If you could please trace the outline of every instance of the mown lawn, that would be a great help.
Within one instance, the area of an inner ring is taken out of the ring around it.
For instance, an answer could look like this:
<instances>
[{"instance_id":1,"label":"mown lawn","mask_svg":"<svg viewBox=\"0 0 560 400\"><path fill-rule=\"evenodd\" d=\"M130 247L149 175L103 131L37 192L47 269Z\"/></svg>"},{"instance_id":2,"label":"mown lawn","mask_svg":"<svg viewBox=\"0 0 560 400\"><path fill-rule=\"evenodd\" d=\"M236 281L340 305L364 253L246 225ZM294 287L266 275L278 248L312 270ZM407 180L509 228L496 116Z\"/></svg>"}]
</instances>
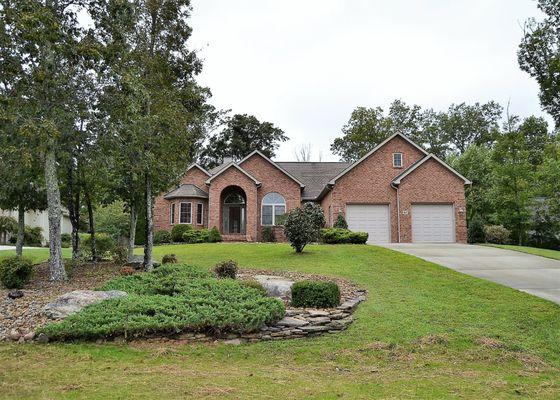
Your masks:
<instances>
[{"instance_id":1,"label":"mown lawn","mask_svg":"<svg viewBox=\"0 0 560 400\"><path fill-rule=\"evenodd\" d=\"M553 259L560 260L560 251L555 250L545 249L538 248L525 246L507 245L495 245L493 244L488 246L501 248L516 251L544 257Z\"/></svg>"},{"instance_id":2,"label":"mown lawn","mask_svg":"<svg viewBox=\"0 0 560 400\"><path fill-rule=\"evenodd\" d=\"M222 399L275 398L337 399L342 398L524 398L555 399L560 396L560 306L512 289L464 275L410 256L371 246L348 245L308 247L303 255L297 255L285 244L200 244L157 247L154 252L158 258L167 253L176 253L180 261L207 267L222 259L236 259L242 267L292 270L341 276L356 282L369 290L368 300L359 307L354 324L346 332L317 338L241 345L178 345L173 343L117 345L98 344L0 345L0 398L62 398L115 399L218 398Z\"/></svg>"},{"instance_id":3,"label":"mown lawn","mask_svg":"<svg viewBox=\"0 0 560 400\"><path fill-rule=\"evenodd\" d=\"M48 260L49 256L49 248L35 248L33 249L23 249L23 256L31 259L35 263L42 262ZM0 260L4 258L9 257L15 255L15 250L0 250ZM62 251L63 257L71 257L71 249L67 248L63 248Z\"/></svg>"}]
</instances>

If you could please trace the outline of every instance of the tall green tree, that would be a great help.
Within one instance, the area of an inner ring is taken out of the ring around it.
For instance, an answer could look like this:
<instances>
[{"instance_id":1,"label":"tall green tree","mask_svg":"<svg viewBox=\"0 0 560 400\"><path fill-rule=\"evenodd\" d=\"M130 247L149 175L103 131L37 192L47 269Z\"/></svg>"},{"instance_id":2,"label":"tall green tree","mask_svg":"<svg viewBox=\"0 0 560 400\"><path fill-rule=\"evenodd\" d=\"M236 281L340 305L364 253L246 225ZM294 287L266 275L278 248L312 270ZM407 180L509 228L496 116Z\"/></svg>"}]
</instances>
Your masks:
<instances>
[{"instance_id":1,"label":"tall green tree","mask_svg":"<svg viewBox=\"0 0 560 400\"><path fill-rule=\"evenodd\" d=\"M533 204L534 190L533 182L535 177L529 159L529 151L524 136L520 133L518 117L509 117L505 129L505 133L499 137L496 143L493 155L494 164L493 175L494 185L492 189L492 195L496 219L511 231L518 245L524 244L527 238L527 233L531 220L530 208Z\"/></svg>"},{"instance_id":2,"label":"tall green tree","mask_svg":"<svg viewBox=\"0 0 560 400\"><path fill-rule=\"evenodd\" d=\"M225 122L225 128L215 135L211 137L199 157L200 163L207 168L211 168L220 164L227 156L237 160L241 159L253 151L258 150L270 158L274 157L280 143L288 140L288 138L282 130L269 122L260 122L255 116L244 114L235 114Z\"/></svg>"},{"instance_id":3,"label":"tall green tree","mask_svg":"<svg viewBox=\"0 0 560 400\"><path fill-rule=\"evenodd\" d=\"M554 139L553 135L549 131L547 122L543 117L530 116L523 120L519 127L519 132L523 137L527 144L529 155L529 161L534 168L536 168L542 163L546 148L552 143Z\"/></svg>"},{"instance_id":4,"label":"tall green tree","mask_svg":"<svg viewBox=\"0 0 560 400\"><path fill-rule=\"evenodd\" d=\"M61 201L58 172L60 153L64 151L66 141L73 132L76 121L71 106L75 101L77 75L87 47L83 41L83 32L78 23L77 16L83 5L81 1L43 0L4 0L0 12L0 24L2 28L3 54L7 57L7 61L0 64L0 76L6 75L12 77L10 84L17 113L15 123L18 127L16 134L25 138L26 147L21 147L20 151L39 158L43 164L44 180L46 187L49 225L50 265L51 280L66 280L66 273L63 267L60 236L61 228Z\"/></svg>"},{"instance_id":5,"label":"tall green tree","mask_svg":"<svg viewBox=\"0 0 560 400\"><path fill-rule=\"evenodd\" d=\"M557 0L538 0L537 4L539 9L545 14L545 18L541 21L530 19L525 23L525 32L518 51L518 59L521 69L537 80L540 88L539 98L542 106L553 118L557 127L560 126L560 6Z\"/></svg>"},{"instance_id":6,"label":"tall green tree","mask_svg":"<svg viewBox=\"0 0 560 400\"><path fill-rule=\"evenodd\" d=\"M198 143L203 139L207 122L214 109L207 104L210 91L197 85L194 78L201 71L202 65L196 54L185 45L192 32L188 22L191 9L189 0L140 0L132 3L118 0L92 2L90 10L95 26L96 39L102 49L103 59L99 66L99 71L104 74L105 89L100 108L107 113L100 116L108 128L107 133L103 139L112 144L116 161L117 173L130 167L130 171L122 182L129 180L131 186L123 187L120 191L141 189L146 212L146 243L144 249L144 265L147 270L152 270L153 226L153 197L179 180L180 174L192 159ZM133 202L127 195L123 200L127 202ZM141 198L135 193L134 200Z\"/></svg>"}]
</instances>

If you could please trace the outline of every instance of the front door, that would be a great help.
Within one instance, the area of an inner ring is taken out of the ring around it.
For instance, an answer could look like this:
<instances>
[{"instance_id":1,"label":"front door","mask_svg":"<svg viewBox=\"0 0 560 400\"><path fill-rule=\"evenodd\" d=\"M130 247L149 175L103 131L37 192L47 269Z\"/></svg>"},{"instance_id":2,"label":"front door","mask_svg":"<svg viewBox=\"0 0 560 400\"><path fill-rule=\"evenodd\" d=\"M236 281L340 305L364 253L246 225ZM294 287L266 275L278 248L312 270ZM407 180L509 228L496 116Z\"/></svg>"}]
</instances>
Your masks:
<instances>
[{"instance_id":1,"label":"front door","mask_svg":"<svg viewBox=\"0 0 560 400\"><path fill-rule=\"evenodd\" d=\"M229 209L229 233L232 234L237 234L241 233L241 229L242 223L241 225L242 218L241 207L230 206Z\"/></svg>"}]
</instances>

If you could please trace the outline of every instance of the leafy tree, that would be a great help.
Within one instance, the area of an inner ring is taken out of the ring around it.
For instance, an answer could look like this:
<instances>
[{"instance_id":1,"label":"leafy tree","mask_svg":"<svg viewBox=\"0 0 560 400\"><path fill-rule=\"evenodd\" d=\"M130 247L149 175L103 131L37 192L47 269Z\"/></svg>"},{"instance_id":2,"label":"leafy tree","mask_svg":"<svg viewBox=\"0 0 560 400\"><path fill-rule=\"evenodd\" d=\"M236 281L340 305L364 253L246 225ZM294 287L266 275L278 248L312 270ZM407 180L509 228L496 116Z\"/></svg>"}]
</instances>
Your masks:
<instances>
[{"instance_id":1,"label":"leafy tree","mask_svg":"<svg viewBox=\"0 0 560 400\"><path fill-rule=\"evenodd\" d=\"M312 203L307 203L302 206L291 211L287 215L284 225L284 230L287 238L297 253L301 253L307 244L318 239L320 233L320 229L325 225L325 220L322 208L319 206Z\"/></svg>"},{"instance_id":2,"label":"leafy tree","mask_svg":"<svg viewBox=\"0 0 560 400\"><path fill-rule=\"evenodd\" d=\"M208 90L197 85L194 78L201 70L202 66L195 53L187 48L186 43L191 34L191 29L187 23L191 9L189 0L145 0L132 3L117 1L100 1L93 1L90 10L95 26L95 34L103 55L99 69L104 75L105 89L100 107L107 115L104 121L108 129L103 139L113 151L117 171L128 171L123 178L117 178L117 182L124 184L118 191L121 195L127 191L133 195L124 194L122 199L134 207L141 197L146 209L146 243L144 249L144 265L147 270L152 270L153 226L153 199L155 195L171 186L179 179L180 173L191 162L197 146L203 138L207 124L214 110L206 102L210 94Z\"/></svg>"},{"instance_id":3,"label":"leafy tree","mask_svg":"<svg viewBox=\"0 0 560 400\"><path fill-rule=\"evenodd\" d=\"M534 168L535 168L542 163L545 150L553 141L553 136L549 133L547 121L541 117L530 116L523 121L519 127L519 131L526 141L529 153L529 161Z\"/></svg>"},{"instance_id":4,"label":"leafy tree","mask_svg":"<svg viewBox=\"0 0 560 400\"><path fill-rule=\"evenodd\" d=\"M540 101L543 107L553 118L557 126L560 126L560 8L557 0L538 0L538 7L546 16L543 21L538 22L534 19L529 19L526 24L524 36L519 46L518 59L521 69L536 79L540 87Z\"/></svg>"},{"instance_id":5,"label":"leafy tree","mask_svg":"<svg viewBox=\"0 0 560 400\"><path fill-rule=\"evenodd\" d=\"M334 228L347 229L348 229L348 225L342 213L337 214L337 218L333 226Z\"/></svg>"},{"instance_id":6,"label":"leafy tree","mask_svg":"<svg viewBox=\"0 0 560 400\"><path fill-rule=\"evenodd\" d=\"M499 123L502 113L502 107L498 104L494 102L483 104L476 103L473 105L468 105L464 103L451 105L446 113L442 113L440 122L441 128L445 132L445 136L449 142L453 150L461 154L472 144L487 145L494 142L499 131Z\"/></svg>"},{"instance_id":7,"label":"leafy tree","mask_svg":"<svg viewBox=\"0 0 560 400\"><path fill-rule=\"evenodd\" d=\"M535 177L529 159L529 153L527 144L519 130L517 117L510 117L506 123L506 131L497 141L493 155L494 165L494 185L492 189L492 196L495 209L496 219L512 232L518 244L522 245L526 239L527 231L531 219L530 208L533 197L533 190L532 183Z\"/></svg>"},{"instance_id":8,"label":"leafy tree","mask_svg":"<svg viewBox=\"0 0 560 400\"><path fill-rule=\"evenodd\" d=\"M288 138L280 128L276 127L271 122L260 122L255 116L244 114L236 114L227 120L225 127L222 131L215 135L209 138L209 142L200 155L200 162L207 168L211 168L220 164L227 156L237 160L241 159L255 150L259 150L265 155L270 158L274 157L280 143L288 140Z\"/></svg>"},{"instance_id":9,"label":"leafy tree","mask_svg":"<svg viewBox=\"0 0 560 400\"><path fill-rule=\"evenodd\" d=\"M537 190L537 194L544 199L542 207L552 215L556 216L560 216L560 139L548 146L544 154L542 163L538 166L536 174ZM560 221L556 220L556 232L560 233Z\"/></svg>"}]
</instances>

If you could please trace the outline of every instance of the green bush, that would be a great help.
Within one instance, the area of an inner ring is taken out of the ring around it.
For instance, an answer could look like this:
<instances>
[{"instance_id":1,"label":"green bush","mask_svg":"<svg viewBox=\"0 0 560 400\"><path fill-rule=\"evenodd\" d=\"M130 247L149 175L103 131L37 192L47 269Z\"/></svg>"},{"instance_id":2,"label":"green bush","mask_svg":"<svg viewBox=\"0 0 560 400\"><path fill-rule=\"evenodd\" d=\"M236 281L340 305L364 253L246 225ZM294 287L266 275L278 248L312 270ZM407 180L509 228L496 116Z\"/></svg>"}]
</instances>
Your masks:
<instances>
[{"instance_id":1,"label":"green bush","mask_svg":"<svg viewBox=\"0 0 560 400\"><path fill-rule=\"evenodd\" d=\"M261 283L255 280L248 280L246 281L241 281L244 285L252 288L257 290L262 294L266 296L268 293L266 289Z\"/></svg>"},{"instance_id":2,"label":"green bush","mask_svg":"<svg viewBox=\"0 0 560 400\"><path fill-rule=\"evenodd\" d=\"M485 238L486 242L496 244L508 244L511 232L507 229L501 225L485 225L484 230Z\"/></svg>"},{"instance_id":3,"label":"green bush","mask_svg":"<svg viewBox=\"0 0 560 400\"><path fill-rule=\"evenodd\" d=\"M468 243L485 243L484 222L479 215L475 215L468 223Z\"/></svg>"},{"instance_id":4,"label":"green bush","mask_svg":"<svg viewBox=\"0 0 560 400\"><path fill-rule=\"evenodd\" d=\"M267 297L257 290L240 282L232 280L221 280L207 276L209 272L193 267L175 264L162 266L150 273L142 273L116 278L104 286L104 290L125 290L130 294L125 297L107 300L101 303L91 305L59 322L50 324L39 329L37 333L44 333L52 339L66 340L71 339L94 339L124 335L128 337L141 336L158 333L202 332L216 334L232 332L241 333L256 331L266 324L271 324L283 317L285 312L283 304L277 299Z\"/></svg>"},{"instance_id":5,"label":"green bush","mask_svg":"<svg viewBox=\"0 0 560 400\"><path fill-rule=\"evenodd\" d=\"M128 248L122 245L118 245L113 248L113 249L111 253L113 262L118 265L124 265L128 260Z\"/></svg>"},{"instance_id":6,"label":"green bush","mask_svg":"<svg viewBox=\"0 0 560 400\"><path fill-rule=\"evenodd\" d=\"M95 209L94 216L96 231L100 233L105 233L112 237L116 242L122 237L129 237L130 221L130 214L125 211L125 203L118 201L111 204ZM138 221L142 221L140 217Z\"/></svg>"},{"instance_id":7,"label":"green bush","mask_svg":"<svg viewBox=\"0 0 560 400\"><path fill-rule=\"evenodd\" d=\"M214 270L215 275L219 278L226 278L235 279L237 273L238 267L237 263L233 260L229 260L227 261L223 261L215 265Z\"/></svg>"},{"instance_id":8,"label":"green bush","mask_svg":"<svg viewBox=\"0 0 560 400\"><path fill-rule=\"evenodd\" d=\"M292 305L295 307L331 308L340 305L340 291L338 286L335 282L312 281L307 280L294 283L291 288L292 300Z\"/></svg>"},{"instance_id":9,"label":"green bush","mask_svg":"<svg viewBox=\"0 0 560 400\"><path fill-rule=\"evenodd\" d=\"M63 248L67 248L71 247L72 243L72 235L68 233L64 233L62 234L61 235L61 244Z\"/></svg>"},{"instance_id":10,"label":"green bush","mask_svg":"<svg viewBox=\"0 0 560 400\"><path fill-rule=\"evenodd\" d=\"M369 234L366 232L354 232L347 229L335 228L326 228L321 230L321 239L324 243L331 244L364 244L367 242Z\"/></svg>"},{"instance_id":11,"label":"green bush","mask_svg":"<svg viewBox=\"0 0 560 400\"><path fill-rule=\"evenodd\" d=\"M307 244L318 239L320 230L324 225L324 218L323 211L321 207L312 203L307 203L302 206L293 210L287 214L286 220L284 224L284 232L288 240L297 253L301 253Z\"/></svg>"},{"instance_id":12,"label":"green bush","mask_svg":"<svg viewBox=\"0 0 560 400\"><path fill-rule=\"evenodd\" d=\"M348 229L348 225L342 213L338 213L337 218L333 226L334 228L347 229Z\"/></svg>"},{"instance_id":13,"label":"green bush","mask_svg":"<svg viewBox=\"0 0 560 400\"><path fill-rule=\"evenodd\" d=\"M175 254L167 254L163 256L162 260L162 264L175 264L178 262L177 258Z\"/></svg>"},{"instance_id":14,"label":"green bush","mask_svg":"<svg viewBox=\"0 0 560 400\"><path fill-rule=\"evenodd\" d=\"M166 230L159 230L155 232L154 237L154 244L158 245L166 243L171 243L172 241L172 236L170 232Z\"/></svg>"},{"instance_id":15,"label":"green bush","mask_svg":"<svg viewBox=\"0 0 560 400\"><path fill-rule=\"evenodd\" d=\"M198 233L198 243L208 243L210 240L210 232L209 230L205 228L202 228L197 231Z\"/></svg>"},{"instance_id":16,"label":"green bush","mask_svg":"<svg viewBox=\"0 0 560 400\"><path fill-rule=\"evenodd\" d=\"M24 243L26 246L39 247L41 246L43 241L42 228L40 227L32 227L26 226L24 232Z\"/></svg>"},{"instance_id":17,"label":"green bush","mask_svg":"<svg viewBox=\"0 0 560 400\"><path fill-rule=\"evenodd\" d=\"M266 226L262 227L262 241L265 242L275 242L276 240L273 227L269 226Z\"/></svg>"},{"instance_id":18,"label":"green bush","mask_svg":"<svg viewBox=\"0 0 560 400\"><path fill-rule=\"evenodd\" d=\"M183 242L191 244L198 243L205 243L209 242L211 234L208 229L203 228L201 229L195 229L186 231L183 235Z\"/></svg>"},{"instance_id":19,"label":"green bush","mask_svg":"<svg viewBox=\"0 0 560 400\"><path fill-rule=\"evenodd\" d=\"M171 235L173 242L183 242L184 240L184 234L189 231L192 231L193 229L192 225L186 224L176 224L178 225L174 225L171 231Z\"/></svg>"},{"instance_id":20,"label":"green bush","mask_svg":"<svg viewBox=\"0 0 560 400\"><path fill-rule=\"evenodd\" d=\"M22 288L31 279L33 271L33 262L29 259L17 256L11 256L0 261L0 281L7 289Z\"/></svg>"},{"instance_id":21,"label":"green bush","mask_svg":"<svg viewBox=\"0 0 560 400\"><path fill-rule=\"evenodd\" d=\"M3 233L16 234L18 229L18 224L17 220L12 217L6 216L0 216L0 233Z\"/></svg>"},{"instance_id":22,"label":"green bush","mask_svg":"<svg viewBox=\"0 0 560 400\"><path fill-rule=\"evenodd\" d=\"M214 226L209 232L209 234L208 241L211 243L221 242L222 240L221 234L220 233L217 227Z\"/></svg>"},{"instance_id":23,"label":"green bush","mask_svg":"<svg viewBox=\"0 0 560 400\"><path fill-rule=\"evenodd\" d=\"M107 259L111 257L111 254L116 245L115 241L109 234L103 233L95 233L95 239L98 258ZM91 258L92 254L91 249L91 234L82 234L80 236L82 252L86 258Z\"/></svg>"}]
</instances>

